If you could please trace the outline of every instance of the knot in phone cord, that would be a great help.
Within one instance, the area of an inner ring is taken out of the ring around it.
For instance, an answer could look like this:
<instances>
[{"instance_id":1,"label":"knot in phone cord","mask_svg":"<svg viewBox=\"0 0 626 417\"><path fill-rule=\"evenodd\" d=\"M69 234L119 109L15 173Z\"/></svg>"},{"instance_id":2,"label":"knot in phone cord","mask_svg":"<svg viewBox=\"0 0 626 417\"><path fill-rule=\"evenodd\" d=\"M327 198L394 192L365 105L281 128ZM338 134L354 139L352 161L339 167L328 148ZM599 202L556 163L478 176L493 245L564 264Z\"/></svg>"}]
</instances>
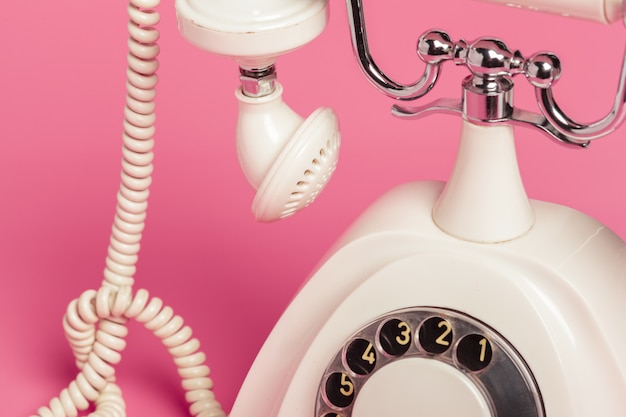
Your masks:
<instances>
[{"instance_id":1,"label":"knot in phone cord","mask_svg":"<svg viewBox=\"0 0 626 417\"><path fill-rule=\"evenodd\" d=\"M225 415L211 390L213 385L199 341L192 337L192 331L172 309L143 289L132 293L141 237L146 216L147 202L151 181L154 139L155 103L159 47L157 43L160 34L155 26L161 18L156 11L160 0L131 0L128 6L129 22L127 89L123 138L121 181L102 285L98 291L86 290L79 298L71 302L63 319L64 330L73 352L79 372L75 380L46 406L38 410L38 417L74 417L94 404L95 410L90 417L126 417L125 405L120 388L115 383L115 366L121 361L121 351L125 348L126 324L129 319L136 319L161 340L172 356L177 367L192 415L198 417L216 417Z\"/></svg>"}]
</instances>

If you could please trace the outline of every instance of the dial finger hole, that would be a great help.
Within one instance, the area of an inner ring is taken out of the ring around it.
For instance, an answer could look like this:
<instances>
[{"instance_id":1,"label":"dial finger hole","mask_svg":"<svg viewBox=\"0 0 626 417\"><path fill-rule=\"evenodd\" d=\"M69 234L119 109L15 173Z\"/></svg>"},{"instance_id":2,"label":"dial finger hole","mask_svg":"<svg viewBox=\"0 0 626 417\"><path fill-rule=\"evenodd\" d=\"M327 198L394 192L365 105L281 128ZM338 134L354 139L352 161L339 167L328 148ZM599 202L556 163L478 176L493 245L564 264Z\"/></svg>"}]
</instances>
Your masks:
<instances>
[{"instance_id":1,"label":"dial finger hole","mask_svg":"<svg viewBox=\"0 0 626 417\"><path fill-rule=\"evenodd\" d=\"M400 356L406 353L410 346L412 338L412 333L411 328L408 323L399 319L391 319L382 326L380 332L379 339L382 349L391 356Z\"/></svg>"},{"instance_id":2,"label":"dial finger hole","mask_svg":"<svg viewBox=\"0 0 626 417\"><path fill-rule=\"evenodd\" d=\"M362 375L366 375L370 373L375 369L377 362L377 353L372 343L364 339L357 339L350 343L350 344L346 350L346 363L351 370L357 374Z\"/></svg>"}]
</instances>

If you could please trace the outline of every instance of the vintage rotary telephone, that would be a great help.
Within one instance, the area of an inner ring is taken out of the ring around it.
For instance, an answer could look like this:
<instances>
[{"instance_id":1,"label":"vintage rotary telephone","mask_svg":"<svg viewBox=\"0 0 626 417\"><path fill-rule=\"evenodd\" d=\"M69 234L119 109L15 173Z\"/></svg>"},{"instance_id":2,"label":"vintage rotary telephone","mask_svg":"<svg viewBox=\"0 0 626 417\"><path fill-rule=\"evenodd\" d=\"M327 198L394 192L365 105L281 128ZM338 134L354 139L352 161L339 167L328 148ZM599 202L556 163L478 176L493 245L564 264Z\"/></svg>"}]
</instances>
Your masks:
<instances>
[{"instance_id":1,"label":"vintage rotary telephone","mask_svg":"<svg viewBox=\"0 0 626 417\"><path fill-rule=\"evenodd\" d=\"M392 107L398 117L416 118L436 111L462 115L463 125L457 163L449 183L419 182L400 186L379 199L354 224L292 302L260 352L236 400L231 415L340 417L398 416L622 416L626 411L626 329L622 320L626 290L626 244L612 232L594 220L572 209L527 199L519 174L513 143L513 123L536 127L562 143L580 147L613 131L623 121L626 71L623 67L614 108L602 121L580 125L561 111L550 89L562 71L557 56L542 52L527 58L498 39L482 38L472 42L454 41L442 30L427 31L419 38L418 54L427 67L415 84L402 85L389 78L373 61L368 48L361 0L348 0L353 45L364 73L379 90L403 103ZM41 417L75 416L95 402L95 416L125 416L124 403L115 381L115 365L119 362L128 319L137 319L164 342L179 369L191 414L202 417L224 415L213 395L204 355L181 318L144 290L133 291L134 275L152 169L153 104L158 32L157 0L131 0L130 46L122 183L102 288L86 292L70 305L63 323L80 371L75 381L38 412ZM268 221L288 216L311 203L326 184L336 165L339 146L338 122L332 111L322 107L305 119L291 111L282 100L274 66L277 57L309 42L323 30L328 17L328 0L176 0L181 34L193 43L211 52L234 57L240 68L238 149L244 172L257 191L252 210L259 220ZM621 1L517 2L521 5L608 22L624 18ZM417 108L403 104L429 93L447 60L469 69L460 100L440 99ZM540 114L516 109L511 98L516 76L525 77L535 89Z\"/></svg>"}]
</instances>

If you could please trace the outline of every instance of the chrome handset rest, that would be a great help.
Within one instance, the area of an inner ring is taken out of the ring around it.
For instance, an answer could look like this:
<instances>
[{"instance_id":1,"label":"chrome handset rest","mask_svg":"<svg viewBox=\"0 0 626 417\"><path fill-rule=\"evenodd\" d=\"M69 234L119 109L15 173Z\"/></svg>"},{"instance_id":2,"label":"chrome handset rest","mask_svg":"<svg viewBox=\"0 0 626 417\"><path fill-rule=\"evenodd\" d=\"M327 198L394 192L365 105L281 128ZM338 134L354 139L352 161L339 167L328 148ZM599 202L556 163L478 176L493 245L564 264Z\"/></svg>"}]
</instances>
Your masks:
<instances>
[{"instance_id":1,"label":"chrome handset rest","mask_svg":"<svg viewBox=\"0 0 626 417\"><path fill-rule=\"evenodd\" d=\"M351 23L352 42L361 69L374 86L388 96L401 101L414 100L423 96L435 87L443 63L450 61L457 65L466 66L471 73L463 82L463 97L459 99L442 98L420 106L393 105L392 113L398 117L419 118L434 112L459 114L476 124L486 124L506 122L533 127L542 131L559 142L585 148L591 141L610 134L623 122L626 114L624 103L626 99L626 49L624 57L613 107L605 117L595 122L586 124L574 121L562 111L554 97L553 86L562 74L561 63L557 55L549 52L538 52L526 59L519 50L512 51L502 40L495 38L480 38L472 42L461 40L454 42L448 33L440 30L429 30L420 37L417 44L417 55L426 65L424 73L416 83L409 85L402 85L392 80L377 66L370 53L365 28L362 0L348 0ZM516 108L513 104L513 77L522 73L534 88L536 99L540 113Z\"/></svg>"}]
</instances>

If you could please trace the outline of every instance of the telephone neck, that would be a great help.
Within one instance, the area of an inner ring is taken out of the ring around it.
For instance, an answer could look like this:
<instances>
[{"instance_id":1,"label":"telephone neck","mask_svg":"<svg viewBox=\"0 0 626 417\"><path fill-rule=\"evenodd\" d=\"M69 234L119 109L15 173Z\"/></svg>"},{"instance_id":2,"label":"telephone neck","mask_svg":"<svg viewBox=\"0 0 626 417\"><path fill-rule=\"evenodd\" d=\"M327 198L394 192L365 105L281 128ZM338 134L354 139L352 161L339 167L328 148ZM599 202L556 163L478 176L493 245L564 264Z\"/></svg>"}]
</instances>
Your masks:
<instances>
[{"instance_id":1,"label":"telephone neck","mask_svg":"<svg viewBox=\"0 0 626 417\"><path fill-rule=\"evenodd\" d=\"M468 241L486 243L494 243L512 240L525 234L534 224L534 216L521 179L516 154L513 127L505 124L481 125L474 124L464 119L462 127L459 149L454 169L450 179L441 194L433 210L433 218L438 227L450 235Z\"/></svg>"}]
</instances>

